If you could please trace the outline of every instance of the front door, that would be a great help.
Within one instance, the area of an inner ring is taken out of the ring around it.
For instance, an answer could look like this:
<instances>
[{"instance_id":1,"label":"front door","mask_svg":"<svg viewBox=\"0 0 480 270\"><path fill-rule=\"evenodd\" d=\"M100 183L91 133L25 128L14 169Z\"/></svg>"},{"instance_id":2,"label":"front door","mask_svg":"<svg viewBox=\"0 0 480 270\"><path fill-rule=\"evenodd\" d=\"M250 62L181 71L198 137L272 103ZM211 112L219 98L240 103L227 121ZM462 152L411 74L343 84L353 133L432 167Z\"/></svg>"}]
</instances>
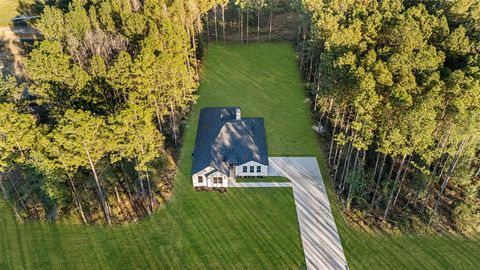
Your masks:
<instances>
[{"instance_id":1,"label":"front door","mask_svg":"<svg viewBox=\"0 0 480 270\"><path fill-rule=\"evenodd\" d=\"M234 180L236 176L236 166L234 165L230 165L229 167L230 171L229 178L232 180Z\"/></svg>"}]
</instances>

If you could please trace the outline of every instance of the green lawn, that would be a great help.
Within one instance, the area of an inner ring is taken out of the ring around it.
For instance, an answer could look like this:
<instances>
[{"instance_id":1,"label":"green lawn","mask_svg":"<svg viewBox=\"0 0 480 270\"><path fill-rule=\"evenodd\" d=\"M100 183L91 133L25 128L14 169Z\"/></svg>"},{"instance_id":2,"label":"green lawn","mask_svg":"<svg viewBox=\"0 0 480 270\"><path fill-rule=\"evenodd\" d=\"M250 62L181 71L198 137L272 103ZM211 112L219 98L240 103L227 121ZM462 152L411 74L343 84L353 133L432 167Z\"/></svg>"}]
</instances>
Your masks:
<instances>
[{"instance_id":1,"label":"green lawn","mask_svg":"<svg viewBox=\"0 0 480 270\"><path fill-rule=\"evenodd\" d=\"M12 0L0 0L0 26L6 25L11 17L16 15L16 2L18 1Z\"/></svg>"},{"instance_id":2,"label":"green lawn","mask_svg":"<svg viewBox=\"0 0 480 270\"><path fill-rule=\"evenodd\" d=\"M319 143L312 129L304 99L302 84L295 65L294 54L289 44L278 43L243 46L210 46L203 70L199 103L194 107L187 129L172 201L152 217L135 224L109 228L94 226L55 225L42 223L18 224L5 206L0 208L0 269L17 268L77 269L100 268L225 269L296 269L304 265L303 255L292 193L289 188L269 189L230 189L228 193L197 193L192 190L190 179L191 157L199 109L205 106L241 106L243 116L264 116L270 156L318 156L324 177L328 176ZM326 182L334 214L349 264L352 269L478 269L480 265L480 238L472 239L450 236L430 236L370 234L347 225L341 216L341 212L333 194L328 177Z\"/></svg>"},{"instance_id":3,"label":"green lawn","mask_svg":"<svg viewBox=\"0 0 480 270\"><path fill-rule=\"evenodd\" d=\"M35 3L35 0L0 0L0 26L5 26L10 24L12 19L18 15L20 15L18 11L19 7L27 13L31 13L26 11L27 10Z\"/></svg>"},{"instance_id":4,"label":"green lawn","mask_svg":"<svg viewBox=\"0 0 480 270\"><path fill-rule=\"evenodd\" d=\"M17 8L19 0L0 0L0 26L8 25L10 23L11 19L18 15Z\"/></svg>"}]
</instances>

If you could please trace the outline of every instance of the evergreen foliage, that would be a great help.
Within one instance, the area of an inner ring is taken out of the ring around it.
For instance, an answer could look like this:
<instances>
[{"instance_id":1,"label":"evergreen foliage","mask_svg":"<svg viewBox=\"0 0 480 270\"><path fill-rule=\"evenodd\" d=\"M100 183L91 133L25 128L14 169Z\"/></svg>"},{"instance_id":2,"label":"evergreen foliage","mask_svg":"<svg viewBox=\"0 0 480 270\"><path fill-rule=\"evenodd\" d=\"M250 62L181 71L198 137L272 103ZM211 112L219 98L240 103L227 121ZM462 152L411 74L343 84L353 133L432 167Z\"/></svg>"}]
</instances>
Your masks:
<instances>
[{"instance_id":1,"label":"evergreen foliage","mask_svg":"<svg viewBox=\"0 0 480 270\"><path fill-rule=\"evenodd\" d=\"M3 193L21 219L70 219L75 222L112 224L136 219L157 209L171 192L171 174L174 169L171 156L181 141L182 122L192 103L196 101L197 78L196 37L201 29L200 17L213 7L214 1L206 0L200 1L180 0L176 1L74 0L64 7L46 6L35 25L43 35L43 40L36 43L26 62L29 79L27 83L28 97L22 97L23 86L10 77L0 81L0 122L1 181Z\"/></svg>"},{"instance_id":2,"label":"evergreen foliage","mask_svg":"<svg viewBox=\"0 0 480 270\"><path fill-rule=\"evenodd\" d=\"M479 185L480 125L480 35L480 4L476 1L403 1L399 0L377 1L315 1L303 0L304 20L300 35L303 37L297 45L301 69L315 100L313 107L321 125L327 130L330 138L329 160L338 191L350 203L385 220L397 221L408 210L407 220L418 214L427 224L448 225L452 209L456 209L454 217L458 228L480 229L477 206L480 202ZM359 185L352 175L358 175L358 170L371 171L370 179L363 179L370 190L353 198L348 190L356 190ZM365 207L364 201L370 201L370 207ZM472 214L465 219L466 212Z\"/></svg>"}]
</instances>

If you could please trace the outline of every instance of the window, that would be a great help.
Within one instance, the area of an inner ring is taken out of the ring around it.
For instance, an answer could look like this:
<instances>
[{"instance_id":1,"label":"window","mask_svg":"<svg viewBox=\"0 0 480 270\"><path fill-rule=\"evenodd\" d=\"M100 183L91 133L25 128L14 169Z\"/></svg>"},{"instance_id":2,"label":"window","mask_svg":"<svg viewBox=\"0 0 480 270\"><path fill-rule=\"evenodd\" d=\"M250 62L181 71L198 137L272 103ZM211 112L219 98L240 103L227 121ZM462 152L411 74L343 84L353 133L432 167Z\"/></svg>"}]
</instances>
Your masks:
<instances>
[{"instance_id":1,"label":"window","mask_svg":"<svg viewBox=\"0 0 480 270\"><path fill-rule=\"evenodd\" d=\"M213 177L213 183L216 184L222 184L223 182L223 178L221 177Z\"/></svg>"},{"instance_id":2,"label":"window","mask_svg":"<svg viewBox=\"0 0 480 270\"><path fill-rule=\"evenodd\" d=\"M243 173L247 173L247 166L243 166Z\"/></svg>"},{"instance_id":3,"label":"window","mask_svg":"<svg viewBox=\"0 0 480 270\"><path fill-rule=\"evenodd\" d=\"M257 173L261 173L261 166L257 166Z\"/></svg>"},{"instance_id":4,"label":"window","mask_svg":"<svg viewBox=\"0 0 480 270\"><path fill-rule=\"evenodd\" d=\"M197 177L198 183L203 183L203 176L199 176Z\"/></svg>"},{"instance_id":5,"label":"window","mask_svg":"<svg viewBox=\"0 0 480 270\"><path fill-rule=\"evenodd\" d=\"M250 166L250 173L253 173L254 171L254 166Z\"/></svg>"}]
</instances>

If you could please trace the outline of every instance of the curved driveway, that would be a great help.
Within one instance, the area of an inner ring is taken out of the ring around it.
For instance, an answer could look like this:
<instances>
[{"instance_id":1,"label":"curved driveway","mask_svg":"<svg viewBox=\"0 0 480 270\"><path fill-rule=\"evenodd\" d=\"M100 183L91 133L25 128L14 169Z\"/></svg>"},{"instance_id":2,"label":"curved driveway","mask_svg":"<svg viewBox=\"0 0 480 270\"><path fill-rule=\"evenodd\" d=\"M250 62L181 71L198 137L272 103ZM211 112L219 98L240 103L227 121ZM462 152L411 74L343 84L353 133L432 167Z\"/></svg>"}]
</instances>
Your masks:
<instances>
[{"instance_id":1,"label":"curved driveway","mask_svg":"<svg viewBox=\"0 0 480 270\"><path fill-rule=\"evenodd\" d=\"M315 157L269 157L269 175L286 177L290 180L292 184L304 251L306 263L308 269L348 269L341 242L332 213L322 177Z\"/></svg>"}]
</instances>

